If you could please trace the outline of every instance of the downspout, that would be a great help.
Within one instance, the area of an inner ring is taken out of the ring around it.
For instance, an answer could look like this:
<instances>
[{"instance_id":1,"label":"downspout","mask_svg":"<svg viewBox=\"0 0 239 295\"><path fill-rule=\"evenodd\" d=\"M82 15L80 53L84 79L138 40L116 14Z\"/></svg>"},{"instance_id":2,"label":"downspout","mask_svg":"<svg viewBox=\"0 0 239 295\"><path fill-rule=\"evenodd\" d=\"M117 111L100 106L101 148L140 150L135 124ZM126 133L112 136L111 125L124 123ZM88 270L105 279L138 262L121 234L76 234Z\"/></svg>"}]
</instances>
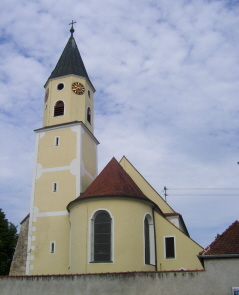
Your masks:
<instances>
[{"instance_id":1,"label":"downspout","mask_svg":"<svg viewBox=\"0 0 239 295\"><path fill-rule=\"evenodd\" d=\"M155 222L155 210L156 206L155 205L152 209L153 220L154 228L154 242L155 246L154 244L155 248L155 270L158 271L157 262L157 246L156 237Z\"/></svg>"}]
</instances>

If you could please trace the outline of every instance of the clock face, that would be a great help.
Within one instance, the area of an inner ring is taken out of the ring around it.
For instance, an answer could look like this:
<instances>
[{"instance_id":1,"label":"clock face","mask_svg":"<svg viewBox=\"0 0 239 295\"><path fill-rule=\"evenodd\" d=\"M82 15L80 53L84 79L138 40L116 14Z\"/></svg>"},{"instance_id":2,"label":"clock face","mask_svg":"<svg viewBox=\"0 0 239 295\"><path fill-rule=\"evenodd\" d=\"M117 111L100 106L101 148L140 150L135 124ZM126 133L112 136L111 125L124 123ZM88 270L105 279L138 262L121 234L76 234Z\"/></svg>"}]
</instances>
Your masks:
<instances>
[{"instance_id":1,"label":"clock face","mask_svg":"<svg viewBox=\"0 0 239 295\"><path fill-rule=\"evenodd\" d=\"M85 92L85 88L82 84L78 82L74 82L72 85L72 90L75 94L80 95L81 95Z\"/></svg>"},{"instance_id":2,"label":"clock face","mask_svg":"<svg viewBox=\"0 0 239 295\"><path fill-rule=\"evenodd\" d=\"M45 102L47 102L49 94L49 88L47 88L45 92Z\"/></svg>"}]
</instances>

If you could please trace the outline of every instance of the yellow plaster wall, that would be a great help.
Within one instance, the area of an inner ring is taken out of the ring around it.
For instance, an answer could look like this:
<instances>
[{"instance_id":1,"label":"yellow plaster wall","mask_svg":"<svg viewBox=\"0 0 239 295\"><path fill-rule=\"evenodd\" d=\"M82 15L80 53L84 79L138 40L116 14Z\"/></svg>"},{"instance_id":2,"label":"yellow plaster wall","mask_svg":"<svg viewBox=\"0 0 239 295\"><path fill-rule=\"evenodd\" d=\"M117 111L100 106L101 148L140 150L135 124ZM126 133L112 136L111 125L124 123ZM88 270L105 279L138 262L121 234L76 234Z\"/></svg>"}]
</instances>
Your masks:
<instances>
[{"instance_id":1,"label":"yellow plaster wall","mask_svg":"<svg viewBox=\"0 0 239 295\"><path fill-rule=\"evenodd\" d=\"M175 211L163 200L163 199L153 188L144 178L134 167L128 160L126 157L123 157L119 163L130 176L138 186L145 195L158 205L161 210L165 213L171 213Z\"/></svg>"},{"instance_id":2,"label":"yellow plaster wall","mask_svg":"<svg viewBox=\"0 0 239 295\"><path fill-rule=\"evenodd\" d=\"M68 269L69 263L69 234L70 230L69 221L69 215L64 216L59 216L39 217L35 220L38 222L33 222L33 226L37 229L31 233L35 238L31 245L35 249L31 251L31 255L34 258L30 264L33 265L33 270L29 271L31 275L38 274L64 274L69 273ZM55 252L54 254L50 253L50 242L55 240L56 244Z\"/></svg>"},{"instance_id":3,"label":"yellow plaster wall","mask_svg":"<svg viewBox=\"0 0 239 295\"><path fill-rule=\"evenodd\" d=\"M76 176L71 174L69 170L59 171L49 172L43 173L41 177L36 180L35 189L35 198L34 205L42 212L61 211L65 211L67 204L75 198L76 188ZM58 192L52 192L52 182L58 182Z\"/></svg>"},{"instance_id":4,"label":"yellow plaster wall","mask_svg":"<svg viewBox=\"0 0 239 295\"><path fill-rule=\"evenodd\" d=\"M44 102L44 107L43 126L48 126L65 123L73 121L81 121L87 126L89 130L93 133L94 115L94 103L93 90L90 85L86 80L86 79L75 76L68 76L64 77L58 78L49 81L45 89L49 89L49 94L47 102ZM65 111L63 116L54 117L54 107L55 103L60 100L64 101L65 107ZM80 82L85 88L85 93L81 95L78 95L73 92L71 88L73 82ZM87 120L87 109L89 107L91 108L92 118L92 124L89 124ZM66 86L61 90L57 90L57 84L62 83ZM89 99L88 93L89 89L91 93L91 97Z\"/></svg>"},{"instance_id":5,"label":"yellow plaster wall","mask_svg":"<svg viewBox=\"0 0 239 295\"><path fill-rule=\"evenodd\" d=\"M96 161L97 163L96 145L87 132L84 132L82 135L82 158L84 162L84 166L87 171L93 176L95 176L97 172Z\"/></svg>"},{"instance_id":6,"label":"yellow plaster wall","mask_svg":"<svg viewBox=\"0 0 239 295\"><path fill-rule=\"evenodd\" d=\"M97 174L97 147L96 145L90 136L87 132L83 132L82 137L82 160L84 164L84 168L93 178L93 179L86 174L82 175L82 187L81 191L84 192L86 189L91 183L96 176Z\"/></svg>"},{"instance_id":7,"label":"yellow plaster wall","mask_svg":"<svg viewBox=\"0 0 239 295\"><path fill-rule=\"evenodd\" d=\"M198 255L203 248L191 239L169 221L167 220L157 213L155 213L156 242L157 248L157 252L158 270L178 270L182 268L188 269L190 270L201 269L203 268L199 260L196 255ZM164 236L175 236L176 250L176 259L165 259L164 254Z\"/></svg>"},{"instance_id":8,"label":"yellow plaster wall","mask_svg":"<svg viewBox=\"0 0 239 295\"><path fill-rule=\"evenodd\" d=\"M90 176L85 173L84 174L83 176L82 174L81 181L82 179L81 193L83 193L89 186L92 182L93 180Z\"/></svg>"},{"instance_id":9,"label":"yellow plaster wall","mask_svg":"<svg viewBox=\"0 0 239 295\"><path fill-rule=\"evenodd\" d=\"M58 129L45 132L45 135L39 139L38 163L42 165L42 168L49 168L63 166L69 166L72 160L76 158L76 138L77 134L70 129L72 128L61 128L63 129ZM60 136L60 141L59 146L55 146L55 137Z\"/></svg>"},{"instance_id":10,"label":"yellow plaster wall","mask_svg":"<svg viewBox=\"0 0 239 295\"><path fill-rule=\"evenodd\" d=\"M151 213L151 209L150 205L130 199L115 199L115 196L114 199L110 199L90 201L80 203L71 208L70 216L71 224L71 264L70 273L84 273L105 272L128 271L155 270L155 266L145 265L144 262L144 238L143 227L144 217L146 213ZM89 263L89 248L90 238L89 233L90 219L94 212L100 209L105 209L109 211L113 219L113 263Z\"/></svg>"}]
</instances>

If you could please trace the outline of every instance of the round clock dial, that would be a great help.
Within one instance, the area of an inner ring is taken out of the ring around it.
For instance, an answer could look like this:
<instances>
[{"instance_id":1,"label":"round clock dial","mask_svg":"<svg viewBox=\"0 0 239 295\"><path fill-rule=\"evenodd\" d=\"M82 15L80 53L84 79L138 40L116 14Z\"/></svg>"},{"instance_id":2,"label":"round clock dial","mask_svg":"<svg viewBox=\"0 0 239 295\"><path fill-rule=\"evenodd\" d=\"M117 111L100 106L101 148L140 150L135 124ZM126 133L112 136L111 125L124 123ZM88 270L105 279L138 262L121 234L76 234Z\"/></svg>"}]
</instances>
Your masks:
<instances>
[{"instance_id":1,"label":"round clock dial","mask_svg":"<svg viewBox=\"0 0 239 295\"><path fill-rule=\"evenodd\" d=\"M84 93L85 92L85 88L82 84L78 82L74 82L72 85L72 90L75 94L80 95Z\"/></svg>"}]
</instances>

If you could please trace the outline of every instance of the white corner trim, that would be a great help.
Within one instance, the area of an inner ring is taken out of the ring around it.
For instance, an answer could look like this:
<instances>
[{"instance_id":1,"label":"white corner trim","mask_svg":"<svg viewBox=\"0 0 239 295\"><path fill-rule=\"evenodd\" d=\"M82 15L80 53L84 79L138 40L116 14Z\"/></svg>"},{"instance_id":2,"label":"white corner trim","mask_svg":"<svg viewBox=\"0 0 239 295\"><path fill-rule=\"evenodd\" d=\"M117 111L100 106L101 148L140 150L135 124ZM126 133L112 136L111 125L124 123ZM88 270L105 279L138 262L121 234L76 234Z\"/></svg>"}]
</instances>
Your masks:
<instances>
[{"instance_id":1,"label":"white corner trim","mask_svg":"<svg viewBox=\"0 0 239 295\"><path fill-rule=\"evenodd\" d=\"M44 173L49 172L61 171L66 170L70 170L70 166L59 166L61 167L46 168L42 169L43 174Z\"/></svg>"},{"instance_id":2,"label":"white corner trim","mask_svg":"<svg viewBox=\"0 0 239 295\"><path fill-rule=\"evenodd\" d=\"M35 217L45 217L56 216L60 216L69 215L69 212L67 211L55 211L51 212L40 212L36 213Z\"/></svg>"},{"instance_id":3,"label":"white corner trim","mask_svg":"<svg viewBox=\"0 0 239 295\"><path fill-rule=\"evenodd\" d=\"M77 132L79 129L79 124L77 125L75 125L71 127L71 129L73 132Z\"/></svg>"},{"instance_id":4,"label":"white corner trim","mask_svg":"<svg viewBox=\"0 0 239 295\"><path fill-rule=\"evenodd\" d=\"M90 178L93 180L95 179L94 176L91 175L86 169L82 169L82 176L85 174Z\"/></svg>"},{"instance_id":5,"label":"white corner trim","mask_svg":"<svg viewBox=\"0 0 239 295\"><path fill-rule=\"evenodd\" d=\"M40 134L40 139L44 137L45 136L45 132L38 133Z\"/></svg>"},{"instance_id":6,"label":"white corner trim","mask_svg":"<svg viewBox=\"0 0 239 295\"><path fill-rule=\"evenodd\" d=\"M70 166L70 172L72 175L76 175L80 172L78 172L79 168L78 164L77 159L73 159L71 162L69 168Z\"/></svg>"},{"instance_id":7,"label":"white corner trim","mask_svg":"<svg viewBox=\"0 0 239 295\"><path fill-rule=\"evenodd\" d=\"M42 165L38 163L36 165L36 179L39 179L42 175Z\"/></svg>"},{"instance_id":8,"label":"white corner trim","mask_svg":"<svg viewBox=\"0 0 239 295\"><path fill-rule=\"evenodd\" d=\"M39 163L37 163L36 174L36 179L39 179L42 175L42 173L53 172L59 171L70 170L71 168L71 166L62 166L58 167L46 168L42 168L42 165Z\"/></svg>"}]
</instances>

